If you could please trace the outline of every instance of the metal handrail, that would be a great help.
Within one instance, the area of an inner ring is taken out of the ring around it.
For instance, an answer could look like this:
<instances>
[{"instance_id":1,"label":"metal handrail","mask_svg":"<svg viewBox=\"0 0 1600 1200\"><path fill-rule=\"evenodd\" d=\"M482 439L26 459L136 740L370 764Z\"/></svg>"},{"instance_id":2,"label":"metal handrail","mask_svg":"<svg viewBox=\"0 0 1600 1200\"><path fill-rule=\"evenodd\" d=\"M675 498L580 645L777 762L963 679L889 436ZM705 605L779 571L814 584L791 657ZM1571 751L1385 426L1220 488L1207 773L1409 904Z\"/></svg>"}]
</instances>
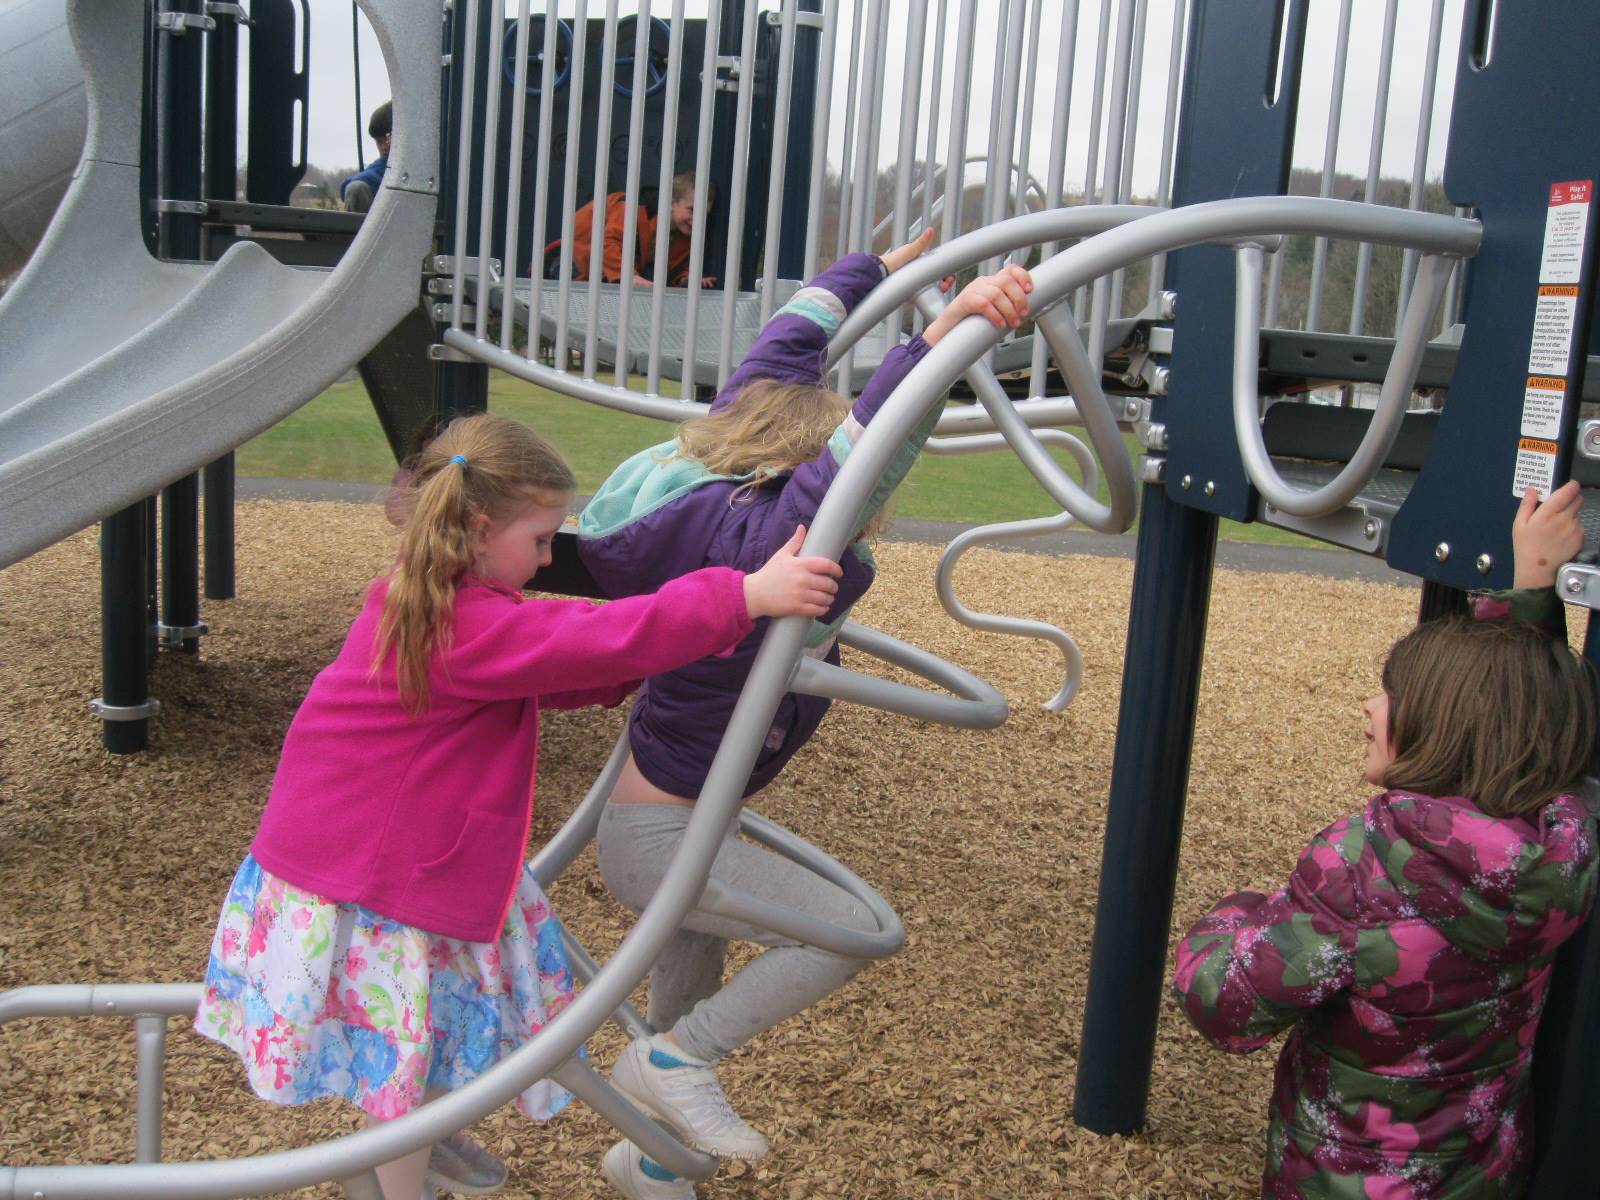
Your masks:
<instances>
[{"instance_id":1,"label":"metal handrail","mask_svg":"<svg viewBox=\"0 0 1600 1200\"><path fill-rule=\"evenodd\" d=\"M957 561L974 546L1024 539L1061 531L1071 526L1076 520L1069 511L1054 516L993 524L968 529L952 540L943 552L936 572L936 591L942 607L958 622L981 631L1043 639L1057 646L1064 658L1064 677L1060 689L1043 707L1048 711L1060 711L1073 699L1082 679L1083 657L1074 639L1062 629L1047 622L976 612L963 605L954 593L953 578ZM1099 472L1090 447L1068 432L1047 428L1038 435L1041 441L1063 447L1073 456L1082 474L1082 487L1091 494L1097 489ZM987 434L970 437L941 439L931 440L925 448L935 453L967 453L999 448L1008 444L1000 434Z\"/></svg>"},{"instance_id":2,"label":"metal handrail","mask_svg":"<svg viewBox=\"0 0 1600 1200\"><path fill-rule=\"evenodd\" d=\"M1233 374L1233 416L1242 464L1252 484L1268 504L1293 516L1312 517L1335 512L1350 502L1383 464L1398 435L1428 340L1428 333L1454 266L1453 259L1430 253L1421 258L1373 417L1355 452L1334 479L1313 490L1302 490L1286 482L1275 468L1265 446L1258 393L1258 371L1263 253L1259 246L1245 245L1236 249L1236 303Z\"/></svg>"}]
</instances>

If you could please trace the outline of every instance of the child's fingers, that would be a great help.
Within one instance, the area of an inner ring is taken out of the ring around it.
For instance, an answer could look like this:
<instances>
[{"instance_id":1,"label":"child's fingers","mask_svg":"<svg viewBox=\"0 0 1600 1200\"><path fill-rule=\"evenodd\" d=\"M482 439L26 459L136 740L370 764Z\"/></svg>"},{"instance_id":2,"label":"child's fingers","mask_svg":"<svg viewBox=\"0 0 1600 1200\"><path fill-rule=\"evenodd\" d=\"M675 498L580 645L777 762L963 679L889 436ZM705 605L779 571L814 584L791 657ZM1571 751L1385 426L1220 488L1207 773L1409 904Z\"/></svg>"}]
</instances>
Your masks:
<instances>
[{"instance_id":1,"label":"child's fingers","mask_svg":"<svg viewBox=\"0 0 1600 1200\"><path fill-rule=\"evenodd\" d=\"M807 534L806 526L802 524L797 526L784 545L776 554L780 555L797 556Z\"/></svg>"},{"instance_id":2,"label":"child's fingers","mask_svg":"<svg viewBox=\"0 0 1600 1200\"><path fill-rule=\"evenodd\" d=\"M830 577L825 581L828 586L836 589L837 585L832 583L831 577L835 577L842 575L843 568L840 564L832 559L822 556L808 556L798 560L808 571L815 575L821 575Z\"/></svg>"},{"instance_id":3,"label":"child's fingers","mask_svg":"<svg viewBox=\"0 0 1600 1200\"><path fill-rule=\"evenodd\" d=\"M1539 505L1536 488L1529 486L1525 490L1519 503L1518 509L1514 517L1513 524L1514 529L1526 526Z\"/></svg>"},{"instance_id":4,"label":"child's fingers","mask_svg":"<svg viewBox=\"0 0 1600 1200\"><path fill-rule=\"evenodd\" d=\"M1557 515L1563 514L1581 508L1581 490L1577 480L1569 480L1552 492L1541 508Z\"/></svg>"}]
</instances>

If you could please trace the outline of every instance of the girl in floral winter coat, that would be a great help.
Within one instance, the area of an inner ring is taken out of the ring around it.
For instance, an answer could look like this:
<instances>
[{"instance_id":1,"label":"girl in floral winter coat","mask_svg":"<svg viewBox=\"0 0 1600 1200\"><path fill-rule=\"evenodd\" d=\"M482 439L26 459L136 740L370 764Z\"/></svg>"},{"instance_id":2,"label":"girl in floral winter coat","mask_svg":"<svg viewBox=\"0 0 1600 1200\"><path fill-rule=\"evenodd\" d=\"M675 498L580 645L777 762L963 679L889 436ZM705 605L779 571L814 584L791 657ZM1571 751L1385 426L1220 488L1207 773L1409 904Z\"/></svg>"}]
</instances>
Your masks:
<instances>
[{"instance_id":1,"label":"girl in floral winter coat","mask_svg":"<svg viewBox=\"0 0 1600 1200\"><path fill-rule=\"evenodd\" d=\"M1312 839L1285 887L1270 896L1244 891L1224 899L1194 926L1178 947L1174 992L1185 1013L1206 1037L1230 1052L1254 1051L1286 1027L1292 1029L1277 1062L1262 1196L1419 1200L1520 1196L1531 1150L1531 1055L1556 951L1582 925L1596 890L1595 821L1575 794L1595 738L1595 704L1586 665L1566 646L1564 615L1552 589L1557 568L1582 546L1577 485L1570 482L1539 506L1530 489L1514 521L1515 589L1475 599L1475 615L1426 623L1396 643L1383 670L1383 692L1366 703L1367 780L1385 788L1360 814L1339 820Z\"/></svg>"}]
</instances>

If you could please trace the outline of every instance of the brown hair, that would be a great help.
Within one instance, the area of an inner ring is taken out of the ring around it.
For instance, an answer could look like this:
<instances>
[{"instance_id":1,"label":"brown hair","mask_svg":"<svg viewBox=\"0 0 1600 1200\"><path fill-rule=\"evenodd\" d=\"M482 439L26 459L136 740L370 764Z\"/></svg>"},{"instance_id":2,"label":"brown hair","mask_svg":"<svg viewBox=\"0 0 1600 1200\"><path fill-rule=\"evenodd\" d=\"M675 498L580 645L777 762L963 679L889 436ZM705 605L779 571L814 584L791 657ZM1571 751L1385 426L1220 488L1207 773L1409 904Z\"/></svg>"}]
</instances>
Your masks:
<instances>
[{"instance_id":1,"label":"brown hair","mask_svg":"<svg viewBox=\"0 0 1600 1200\"><path fill-rule=\"evenodd\" d=\"M716 190L714 181L707 181L703 193L699 189L695 171L686 171L673 176L671 188L671 200L675 202L692 197L696 198L701 207L709 209L714 206Z\"/></svg>"},{"instance_id":2,"label":"brown hair","mask_svg":"<svg viewBox=\"0 0 1600 1200\"><path fill-rule=\"evenodd\" d=\"M757 380L744 387L734 402L715 413L682 422L677 437L678 456L697 461L713 473L756 476L734 493L737 500L760 486L764 480L817 458L849 410L849 401L837 393L818 386Z\"/></svg>"},{"instance_id":3,"label":"brown hair","mask_svg":"<svg viewBox=\"0 0 1600 1200\"><path fill-rule=\"evenodd\" d=\"M454 590L475 559L474 540L480 517L502 522L532 501L563 503L576 486L570 467L555 448L525 425L501 416L483 414L455 419L414 457L401 499L391 510L402 526L400 551L391 575L375 645L373 673L394 653L400 694L413 714L427 707L428 667L433 652L448 645Z\"/></svg>"},{"instance_id":4,"label":"brown hair","mask_svg":"<svg viewBox=\"0 0 1600 1200\"><path fill-rule=\"evenodd\" d=\"M1389 697L1389 741L1395 756L1383 777L1385 787L1469 798L1491 817L1529 816L1547 801L1577 786L1588 766L1596 737L1596 705L1590 667L1562 641L1527 623L1453 616L1420 625L1393 646L1383 671L1382 684Z\"/></svg>"}]
</instances>

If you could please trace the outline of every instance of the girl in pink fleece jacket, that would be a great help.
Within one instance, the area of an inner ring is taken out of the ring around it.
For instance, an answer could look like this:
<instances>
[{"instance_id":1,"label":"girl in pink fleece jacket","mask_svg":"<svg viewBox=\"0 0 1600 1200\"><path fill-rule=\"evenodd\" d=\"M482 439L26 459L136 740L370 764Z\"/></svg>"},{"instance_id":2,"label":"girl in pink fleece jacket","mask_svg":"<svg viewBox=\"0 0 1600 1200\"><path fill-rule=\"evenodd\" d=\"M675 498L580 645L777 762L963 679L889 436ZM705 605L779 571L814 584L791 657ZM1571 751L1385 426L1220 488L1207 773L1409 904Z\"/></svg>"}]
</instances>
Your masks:
<instances>
[{"instance_id":1,"label":"girl in pink fleece jacket","mask_svg":"<svg viewBox=\"0 0 1600 1200\"><path fill-rule=\"evenodd\" d=\"M514 420L485 415L456 420L418 456L405 502L400 556L387 577L374 582L337 658L318 675L290 726L259 831L224 900L195 1028L238 1052L258 1096L293 1105L330 1095L349 1098L377 1121L402 1115L433 1095L466 1083L533 1036L572 1000L572 976L547 899L523 863L532 810L540 708L619 703L642 678L733 647L765 616L823 615L834 597L839 566L829 559L796 557L803 531L752 574L713 567L684 576L655 592L599 606L584 601L525 599L521 589L550 559L551 540L565 518L575 485L569 466L547 442ZM505 1178L502 1166L460 1133L448 1142L378 1168L386 1197L415 1200L426 1172L451 1190L491 1191ZM571 1097L544 1081L518 1098L529 1117L547 1119Z\"/></svg>"}]
</instances>

